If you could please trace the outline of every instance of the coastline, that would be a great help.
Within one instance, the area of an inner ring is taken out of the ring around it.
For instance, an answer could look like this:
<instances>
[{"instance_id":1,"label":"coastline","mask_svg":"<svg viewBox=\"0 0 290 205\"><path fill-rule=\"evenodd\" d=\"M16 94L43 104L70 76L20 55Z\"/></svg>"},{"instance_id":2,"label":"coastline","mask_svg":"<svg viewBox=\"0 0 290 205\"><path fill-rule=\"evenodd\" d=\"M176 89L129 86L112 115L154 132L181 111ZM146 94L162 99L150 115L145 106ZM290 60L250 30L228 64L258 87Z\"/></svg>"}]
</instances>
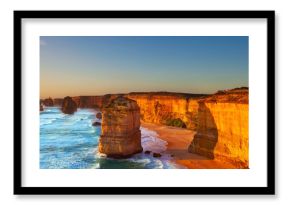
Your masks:
<instances>
[{"instance_id":1,"label":"coastline","mask_svg":"<svg viewBox=\"0 0 290 205\"><path fill-rule=\"evenodd\" d=\"M195 133L195 131L187 129L181 128L162 125L158 125L150 123L147 123L142 121L141 126L147 129L154 131L158 134L158 138L165 140L168 144L165 152L162 153L172 155L172 162L185 167L189 169L236 169L236 167L229 163L220 161L213 159L213 160L199 155L190 153L187 151L188 147L192 140Z\"/></svg>"}]
</instances>

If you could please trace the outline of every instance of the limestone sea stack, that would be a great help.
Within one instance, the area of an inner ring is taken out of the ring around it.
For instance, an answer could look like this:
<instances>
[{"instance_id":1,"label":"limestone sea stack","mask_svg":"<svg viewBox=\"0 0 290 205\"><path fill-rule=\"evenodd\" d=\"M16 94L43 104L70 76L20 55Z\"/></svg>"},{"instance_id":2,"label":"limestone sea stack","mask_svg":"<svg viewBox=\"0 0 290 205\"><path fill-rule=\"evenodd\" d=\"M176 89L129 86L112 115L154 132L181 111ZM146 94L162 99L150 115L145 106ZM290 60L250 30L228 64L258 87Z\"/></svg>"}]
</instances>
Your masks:
<instances>
[{"instance_id":1,"label":"limestone sea stack","mask_svg":"<svg viewBox=\"0 0 290 205\"><path fill-rule=\"evenodd\" d=\"M54 106L53 100L50 96L49 98L47 98L43 100L43 104L46 106Z\"/></svg>"},{"instance_id":2,"label":"limestone sea stack","mask_svg":"<svg viewBox=\"0 0 290 205\"><path fill-rule=\"evenodd\" d=\"M76 105L75 101L73 101L71 97L68 96L63 99L62 107L61 109L63 113L68 114L73 114L77 109L77 103Z\"/></svg>"},{"instance_id":3,"label":"limestone sea stack","mask_svg":"<svg viewBox=\"0 0 290 205\"><path fill-rule=\"evenodd\" d=\"M137 153L142 152L141 140L140 123L140 109L136 102L136 101L121 96L113 100L107 105L103 107L102 112L102 131L99 142L99 152L105 154L109 157L118 158L125 158Z\"/></svg>"}]
</instances>

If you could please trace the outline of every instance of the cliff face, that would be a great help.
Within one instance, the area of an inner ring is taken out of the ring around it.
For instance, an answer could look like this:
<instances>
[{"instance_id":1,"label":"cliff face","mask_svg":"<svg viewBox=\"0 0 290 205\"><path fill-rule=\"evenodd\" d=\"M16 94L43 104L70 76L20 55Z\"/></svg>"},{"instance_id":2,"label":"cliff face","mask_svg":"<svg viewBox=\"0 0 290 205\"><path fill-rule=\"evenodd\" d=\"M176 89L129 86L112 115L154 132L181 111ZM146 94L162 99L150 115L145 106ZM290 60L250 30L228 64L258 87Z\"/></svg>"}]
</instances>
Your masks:
<instances>
[{"instance_id":1,"label":"cliff face","mask_svg":"<svg viewBox=\"0 0 290 205\"><path fill-rule=\"evenodd\" d=\"M189 129L194 129L196 128L198 108L198 97L187 97L180 95L174 95L162 94L164 95L156 94L128 94L127 97L136 101L140 108L141 119L146 122L175 126L185 127Z\"/></svg>"},{"instance_id":2,"label":"cliff face","mask_svg":"<svg viewBox=\"0 0 290 205\"><path fill-rule=\"evenodd\" d=\"M53 100L53 104L56 106L62 106L63 100L62 98L56 98L54 99Z\"/></svg>"},{"instance_id":3,"label":"cliff face","mask_svg":"<svg viewBox=\"0 0 290 205\"><path fill-rule=\"evenodd\" d=\"M43 100L43 104L46 106L54 106L53 101L53 99L49 97L50 98L47 98Z\"/></svg>"},{"instance_id":4,"label":"cliff face","mask_svg":"<svg viewBox=\"0 0 290 205\"><path fill-rule=\"evenodd\" d=\"M248 103L248 90L238 91L229 91L224 93L220 93L199 101L198 116L198 123L197 132L189 148L189 152L196 153L211 158L219 159L233 163L236 167L243 168L248 168L248 114L249 110Z\"/></svg>"},{"instance_id":5,"label":"cliff face","mask_svg":"<svg viewBox=\"0 0 290 205\"><path fill-rule=\"evenodd\" d=\"M124 96L137 102L137 103L140 108L141 119L146 122L173 126L177 126L186 128L191 129L196 129L198 106L198 100L205 95L194 95L174 93L130 93L128 94L110 94L102 96L80 96L72 97L73 101L81 108L96 108L101 109L113 100L120 96Z\"/></svg>"},{"instance_id":6,"label":"cliff face","mask_svg":"<svg viewBox=\"0 0 290 205\"><path fill-rule=\"evenodd\" d=\"M75 96L77 97L72 97L72 98L75 102L79 108L101 108L103 103L103 96Z\"/></svg>"},{"instance_id":7,"label":"cliff face","mask_svg":"<svg viewBox=\"0 0 290 205\"><path fill-rule=\"evenodd\" d=\"M121 94L106 94L108 95L98 96L78 96L72 97L73 101L75 101L75 102L79 108L91 108L102 109L102 107L106 105L111 102L111 101L119 96L124 96Z\"/></svg>"},{"instance_id":8,"label":"cliff face","mask_svg":"<svg viewBox=\"0 0 290 205\"><path fill-rule=\"evenodd\" d=\"M118 97L102 109L102 132L99 141L99 152L104 153L109 157L122 158L127 157L131 155L142 151L141 143L140 120L140 110L136 102L127 98L123 97Z\"/></svg>"}]
</instances>

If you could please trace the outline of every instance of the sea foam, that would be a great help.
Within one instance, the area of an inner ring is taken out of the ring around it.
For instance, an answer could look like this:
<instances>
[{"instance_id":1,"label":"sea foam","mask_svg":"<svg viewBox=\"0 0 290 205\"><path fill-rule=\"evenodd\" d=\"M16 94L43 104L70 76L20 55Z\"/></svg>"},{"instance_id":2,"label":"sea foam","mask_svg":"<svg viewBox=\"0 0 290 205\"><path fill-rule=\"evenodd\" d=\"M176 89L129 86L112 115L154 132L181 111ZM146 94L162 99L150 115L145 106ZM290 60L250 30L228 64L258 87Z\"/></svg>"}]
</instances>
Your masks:
<instances>
[{"instance_id":1,"label":"sea foam","mask_svg":"<svg viewBox=\"0 0 290 205\"><path fill-rule=\"evenodd\" d=\"M159 138L157 137L159 136L156 132L143 127L140 128L141 132L141 143L144 151L149 151L159 153L166 151L168 143L166 141Z\"/></svg>"}]
</instances>

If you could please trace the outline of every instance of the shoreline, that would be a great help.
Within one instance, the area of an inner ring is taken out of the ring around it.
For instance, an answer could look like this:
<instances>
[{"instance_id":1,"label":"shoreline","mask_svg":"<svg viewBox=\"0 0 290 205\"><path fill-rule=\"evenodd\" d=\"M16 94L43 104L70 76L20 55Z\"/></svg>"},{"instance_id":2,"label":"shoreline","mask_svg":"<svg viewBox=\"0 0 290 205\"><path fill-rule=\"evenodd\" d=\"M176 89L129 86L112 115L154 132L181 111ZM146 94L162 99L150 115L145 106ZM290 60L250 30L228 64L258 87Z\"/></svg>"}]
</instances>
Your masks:
<instances>
[{"instance_id":1,"label":"shoreline","mask_svg":"<svg viewBox=\"0 0 290 205\"><path fill-rule=\"evenodd\" d=\"M167 146L166 151L163 152L163 154L168 154L172 156L172 162L178 165L184 166L189 169L236 169L236 167L229 163L220 161L213 159L213 160L196 154L190 153L187 150L192 140L194 135L196 132L192 130L181 128L162 125L158 125L141 121L141 126L147 129L154 131L158 134L158 138L164 140L168 143Z\"/></svg>"}]
</instances>

